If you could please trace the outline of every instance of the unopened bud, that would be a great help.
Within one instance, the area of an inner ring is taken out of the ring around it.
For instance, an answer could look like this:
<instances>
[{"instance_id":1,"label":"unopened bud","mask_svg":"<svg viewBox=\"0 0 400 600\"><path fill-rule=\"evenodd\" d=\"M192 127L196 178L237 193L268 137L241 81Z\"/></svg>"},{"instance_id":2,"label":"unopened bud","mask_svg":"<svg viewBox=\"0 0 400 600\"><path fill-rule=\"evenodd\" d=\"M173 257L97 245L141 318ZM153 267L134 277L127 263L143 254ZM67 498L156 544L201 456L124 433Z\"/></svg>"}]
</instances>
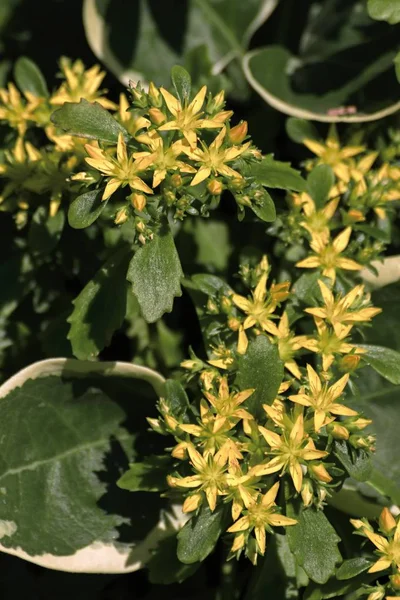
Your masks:
<instances>
[{"instance_id":1,"label":"unopened bud","mask_svg":"<svg viewBox=\"0 0 400 600\"><path fill-rule=\"evenodd\" d=\"M365 522L359 519L350 519L350 522L356 530L363 529L365 528Z\"/></svg>"},{"instance_id":2,"label":"unopened bud","mask_svg":"<svg viewBox=\"0 0 400 600\"><path fill-rule=\"evenodd\" d=\"M181 187L183 182L182 179L181 175L178 173L174 173L170 178L170 182L172 186L172 187L177 188Z\"/></svg>"},{"instance_id":3,"label":"unopened bud","mask_svg":"<svg viewBox=\"0 0 400 600\"><path fill-rule=\"evenodd\" d=\"M384 588L380 588L375 591L369 594L367 598L367 600L382 600L385 596L385 592Z\"/></svg>"},{"instance_id":4,"label":"unopened bud","mask_svg":"<svg viewBox=\"0 0 400 600\"><path fill-rule=\"evenodd\" d=\"M248 195L240 194L236 194L235 197L236 202L240 205L251 207L252 206L252 202L250 196Z\"/></svg>"},{"instance_id":5,"label":"unopened bud","mask_svg":"<svg viewBox=\"0 0 400 600\"><path fill-rule=\"evenodd\" d=\"M213 314L217 314L219 311L217 304L210 298L209 298L207 302L207 311Z\"/></svg>"},{"instance_id":6,"label":"unopened bud","mask_svg":"<svg viewBox=\"0 0 400 600\"><path fill-rule=\"evenodd\" d=\"M182 512L185 513L191 512L195 510L200 506L202 499L202 495L198 493L197 494L193 494L188 496L185 500L182 507Z\"/></svg>"},{"instance_id":7,"label":"unopened bud","mask_svg":"<svg viewBox=\"0 0 400 600\"><path fill-rule=\"evenodd\" d=\"M229 133L229 138L231 142L235 144L239 144L246 138L248 131L248 126L247 121L242 121L242 122L231 129Z\"/></svg>"},{"instance_id":8,"label":"unopened bud","mask_svg":"<svg viewBox=\"0 0 400 600\"><path fill-rule=\"evenodd\" d=\"M396 526L396 521L391 513L387 507L385 507L380 514L379 519L379 524L380 528L383 532L387 534L391 532Z\"/></svg>"},{"instance_id":9,"label":"unopened bud","mask_svg":"<svg viewBox=\"0 0 400 600\"><path fill-rule=\"evenodd\" d=\"M241 323L240 322L237 318L230 318L227 323L229 328L233 331L238 331L240 327Z\"/></svg>"},{"instance_id":10,"label":"unopened bud","mask_svg":"<svg viewBox=\"0 0 400 600\"><path fill-rule=\"evenodd\" d=\"M392 575L390 576L390 580L392 588L397 591L400 590L400 574L396 573L398 574Z\"/></svg>"},{"instance_id":11,"label":"unopened bud","mask_svg":"<svg viewBox=\"0 0 400 600\"><path fill-rule=\"evenodd\" d=\"M182 442L173 448L173 449L171 453L172 456L180 460L184 460L187 456L187 442Z\"/></svg>"},{"instance_id":12,"label":"unopened bud","mask_svg":"<svg viewBox=\"0 0 400 600\"><path fill-rule=\"evenodd\" d=\"M152 418L148 418L146 419L151 427L155 432L159 434L163 435L167 434L164 428L158 419Z\"/></svg>"},{"instance_id":13,"label":"unopened bud","mask_svg":"<svg viewBox=\"0 0 400 600\"><path fill-rule=\"evenodd\" d=\"M231 310L232 306L232 302L231 298L227 296L223 296L221 299L220 303L221 305L222 311L228 315Z\"/></svg>"},{"instance_id":14,"label":"unopened bud","mask_svg":"<svg viewBox=\"0 0 400 600\"><path fill-rule=\"evenodd\" d=\"M145 208L146 204L146 199L145 195L137 193L132 193L130 199L131 199L131 203L134 208L141 212Z\"/></svg>"},{"instance_id":15,"label":"unopened bud","mask_svg":"<svg viewBox=\"0 0 400 600\"><path fill-rule=\"evenodd\" d=\"M138 241L143 245L145 245L147 240L146 241L146 237L142 234L141 233L138 237Z\"/></svg>"},{"instance_id":16,"label":"unopened bud","mask_svg":"<svg viewBox=\"0 0 400 600\"><path fill-rule=\"evenodd\" d=\"M346 421L346 426L348 430L352 433L362 430L368 426L372 424L372 420L360 417L353 421Z\"/></svg>"},{"instance_id":17,"label":"unopened bud","mask_svg":"<svg viewBox=\"0 0 400 600\"><path fill-rule=\"evenodd\" d=\"M212 113L218 111L222 109L225 103L224 96L224 91L222 90L211 100L210 105L208 108L208 112Z\"/></svg>"},{"instance_id":18,"label":"unopened bud","mask_svg":"<svg viewBox=\"0 0 400 600\"><path fill-rule=\"evenodd\" d=\"M305 480L302 487L301 494L304 505L306 507L310 506L312 502L313 498L313 489L312 484L309 480Z\"/></svg>"},{"instance_id":19,"label":"unopened bud","mask_svg":"<svg viewBox=\"0 0 400 600\"><path fill-rule=\"evenodd\" d=\"M245 184L245 180L244 178L240 176L241 177L235 177L230 180L230 186L229 184L230 189L234 190L235 191L240 191L244 188Z\"/></svg>"},{"instance_id":20,"label":"unopened bud","mask_svg":"<svg viewBox=\"0 0 400 600\"><path fill-rule=\"evenodd\" d=\"M168 205L170 206L175 202L176 198L175 192L171 190L165 190L164 193L164 197Z\"/></svg>"},{"instance_id":21,"label":"unopened bud","mask_svg":"<svg viewBox=\"0 0 400 600\"><path fill-rule=\"evenodd\" d=\"M155 107L148 110L148 114L152 122L156 125L160 125L166 121L166 115L158 108Z\"/></svg>"},{"instance_id":22,"label":"unopened bud","mask_svg":"<svg viewBox=\"0 0 400 600\"><path fill-rule=\"evenodd\" d=\"M347 216L349 221L353 223L358 222L365 221L365 217L361 211L354 209L352 209L348 211Z\"/></svg>"},{"instance_id":23,"label":"unopened bud","mask_svg":"<svg viewBox=\"0 0 400 600\"><path fill-rule=\"evenodd\" d=\"M173 432L177 430L179 426L179 424L177 420L172 416L165 413L164 418L166 424Z\"/></svg>"},{"instance_id":24,"label":"unopened bud","mask_svg":"<svg viewBox=\"0 0 400 600\"><path fill-rule=\"evenodd\" d=\"M323 483L328 483L333 480L332 479L328 472L322 463L321 463L317 465L309 465L309 469L314 476L320 481L325 482Z\"/></svg>"},{"instance_id":25,"label":"unopened bud","mask_svg":"<svg viewBox=\"0 0 400 600\"><path fill-rule=\"evenodd\" d=\"M203 367L203 363L201 360L197 359L187 359L189 360L182 361L180 364L181 367L186 369L195 371L199 370Z\"/></svg>"},{"instance_id":26,"label":"unopened bud","mask_svg":"<svg viewBox=\"0 0 400 600\"><path fill-rule=\"evenodd\" d=\"M158 89L154 84L153 82L150 82L148 91L148 95L152 105L156 107L160 107L162 104L162 98L161 94Z\"/></svg>"},{"instance_id":27,"label":"unopened bud","mask_svg":"<svg viewBox=\"0 0 400 600\"><path fill-rule=\"evenodd\" d=\"M349 354L343 357L342 357L340 361L339 362L339 366L340 370L346 372L350 372L354 370L358 367L360 360L360 355L353 354Z\"/></svg>"},{"instance_id":28,"label":"unopened bud","mask_svg":"<svg viewBox=\"0 0 400 600\"><path fill-rule=\"evenodd\" d=\"M350 436L349 441L352 446L357 449L361 448L367 450L374 451L374 445L375 439L373 436L369 436L363 437L355 434Z\"/></svg>"},{"instance_id":29,"label":"unopened bud","mask_svg":"<svg viewBox=\"0 0 400 600\"><path fill-rule=\"evenodd\" d=\"M207 189L211 195L213 195L217 196L221 194L223 190L223 185L220 181L214 180L213 180L208 183L207 188Z\"/></svg>"},{"instance_id":30,"label":"unopened bud","mask_svg":"<svg viewBox=\"0 0 400 600\"><path fill-rule=\"evenodd\" d=\"M200 380L202 383L206 391L210 390L212 388L213 382L216 377L217 373L215 370L205 370L201 373L200 378Z\"/></svg>"},{"instance_id":31,"label":"unopened bud","mask_svg":"<svg viewBox=\"0 0 400 600\"><path fill-rule=\"evenodd\" d=\"M327 426L327 431L331 434L334 439L342 440L346 440L349 439L349 432L346 427L337 423L332 423Z\"/></svg>"},{"instance_id":32,"label":"unopened bud","mask_svg":"<svg viewBox=\"0 0 400 600\"><path fill-rule=\"evenodd\" d=\"M117 213L114 220L114 223L118 225L122 224L127 221L128 217L127 208L125 207L121 209L117 212Z\"/></svg>"},{"instance_id":33,"label":"unopened bud","mask_svg":"<svg viewBox=\"0 0 400 600\"><path fill-rule=\"evenodd\" d=\"M146 227L143 221L140 221L136 223L136 230L141 233L143 233L145 231Z\"/></svg>"}]
</instances>

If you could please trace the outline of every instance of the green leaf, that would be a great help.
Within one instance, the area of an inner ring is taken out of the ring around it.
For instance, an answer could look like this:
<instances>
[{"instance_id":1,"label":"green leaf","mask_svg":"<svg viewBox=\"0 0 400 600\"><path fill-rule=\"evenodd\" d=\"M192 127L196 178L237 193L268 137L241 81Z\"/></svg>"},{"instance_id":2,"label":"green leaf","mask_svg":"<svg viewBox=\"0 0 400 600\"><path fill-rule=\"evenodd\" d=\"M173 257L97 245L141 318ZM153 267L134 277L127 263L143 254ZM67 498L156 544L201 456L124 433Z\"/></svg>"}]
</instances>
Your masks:
<instances>
[{"instance_id":1,"label":"green leaf","mask_svg":"<svg viewBox=\"0 0 400 600\"><path fill-rule=\"evenodd\" d=\"M68 320L71 325L68 335L75 356L80 359L94 358L111 340L113 334L121 325L124 319L126 311L126 272L130 255L125 248L120 250L109 259L86 286L73 302L74 309Z\"/></svg>"},{"instance_id":2,"label":"green leaf","mask_svg":"<svg viewBox=\"0 0 400 600\"><path fill-rule=\"evenodd\" d=\"M359 347L363 349L362 360L390 382L396 385L400 385L400 353L389 348L365 344L360 344Z\"/></svg>"},{"instance_id":3,"label":"green leaf","mask_svg":"<svg viewBox=\"0 0 400 600\"><path fill-rule=\"evenodd\" d=\"M76 229L82 229L89 226L96 221L108 203L108 200L102 201L103 190L91 190L79 196L70 204L68 212L68 221L70 226Z\"/></svg>"},{"instance_id":4,"label":"green leaf","mask_svg":"<svg viewBox=\"0 0 400 600\"><path fill-rule=\"evenodd\" d=\"M222 279L214 275L206 274L196 274L192 276L191 280L197 289L203 293L207 295L213 295L221 290L225 292L230 292L232 291L229 285Z\"/></svg>"},{"instance_id":5,"label":"green leaf","mask_svg":"<svg viewBox=\"0 0 400 600\"><path fill-rule=\"evenodd\" d=\"M70 134L85 138L94 139L115 144L118 140L119 133L122 133L125 140L128 139L128 134L125 128L121 126L113 116L99 104L95 102L91 103L82 98L79 103L71 103L67 102L52 114L51 119L54 124L61 129L66 131Z\"/></svg>"},{"instance_id":6,"label":"green leaf","mask_svg":"<svg viewBox=\"0 0 400 600\"><path fill-rule=\"evenodd\" d=\"M26 57L20 57L16 62L14 68L14 78L20 90L24 92L29 92L34 95L40 97L47 98L49 95L46 82L43 75L37 65L33 61Z\"/></svg>"},{"instance_id":7,"label":"green leaf","mask_svg":"<svg viewBox=\"0 0 400 600\"><path fill-rule=\"evenodd\" d=\"M40 254L46 254L51 252L59 242L64 228L65 220L65 215L63 210L59 210L55 216L48 216L48 211L46 207L42 206L35 211L29 228L28 241L30 249L35 253Z\"/></svg>"},{"instance_id":8,"label":"green leaf","mask_svg":"<svg viewBox=\"0 0 400 600\"><path fill-rule=\"evenodd\" d=\"M253 414L259 414L263 413L262 406L263 403L271 404L276 397L280 385L282 381L284 372L283 363L279 357L278 347L270 342L266 336L260 335L256 339L251 341L245 354L239 358L239 367L238 371L237 382L241 389L255 388L255 392L247 399L246 405Z\"/></svg>"},{"instance_id":9,"label":"green leaf","mask_svg":"<svg viewBox=\"0 0 400 600\"><path fill-rule=\"evenodd\" d=\"M129 468L116 483L121 488L133 492L143 491L150 492L163 492L167 487L166 476L170 473L172 468L170 456L165 455L161 456L147 456L145 462L130 464Z\"/></svg>"},{"instance_id":10,"label":"green leaf","mask_svg":"<svg viewBox=\"0 0 400 600\"><path fill-rule=\"evenodd\" d=\"M226 507L220 504L212 513L208 506L203 505L198 514L190 519L179 532L177 537L178 541L177 555L179 560L185 564L191 564L203 561L213 550L220 536L223 532L225 528L225 521Z\"/></svg>"},{"instance_id":11,"label":"green leaf","mask_svg":"<svg viewBox=\"0 0 400 600\"><path fill-rule=\"evenodd\" d=\"M179 258L172 235L169 229L165 229L151 241L137 251L131 261L128 270L127 278L132 284L132 289L139 302L142 314L146 321L150 323L157 321L166 312L172 312L174 298L182 294L180 284L183 274Z\"/></svg>"},{"instance_id":12,"label":"green leaf","mask_svg":"<svg viewBox=\"0 0 400 600\"><path fill-rule=\"evenodd\" d=\"M317 140L319 139L319 135L317 130L313 124L309 121L302 119L293 117L289 117L286 122L286 131L289 137L295 142L299 143L303 143L305 139Z\"/></svg>"},{"instance_id":13,"label":"green leaf","mask_svg":"<svg viewBox=\"0 0 400 600\"><path fill-rule=\"evenodd\" d=\"M157 495L142 493L131 497L128 505L124 494L114 485L119 471L128 461L143 460L148 448L147 415L155 416L156 395L147 381L151 380L159 387L163 380L155 371L127 363L91 363L62 359L50 359L28 367L0 386L0 435L3 448L7 448L7 460L0 461L0 485L1 489L0 516L2 535L0 548L42 565L55 569L91 571L95 561L98 571L123 572L130 569L126 564L129 551L135 552L134 561L142 562L148 551L140 550L140 541L160 526L160 511L166 508L166 502ZM122 524L125 545L121 548L119 528ZM129 432L125 427L128 422L130 426Z\"/></svg>"},{"instance_id":14,"label":"green leaf","mask_svg":"<svg viewBox=\"0 0 400 600\"><path fill-rule=\"evenodd\" d=\"M290 548L296 557L296 559L303 568L312 581L321 584L325 584L334 573L336 564L342 560L341 555L337 546L340 539L325 515L322 511L311 508L302 510L300 507L295 508L293 504L287 504L287 515L298 520L298 524L287 529L286 534L288 538Z\"/></svg>"},{"instance_id":15,"label":"green leaf","mask_svg":"<svg viewBox=\"0 0 400 600\"><path fill-rule=\"evenodd\" d=\"M335 441L333 452L346 470L350 477L362 482L367 480L371 473L372 469L372 464L369 456L365 451L352 449L346 441Z\"/></svg>"},{"instance_id":16,"label":"green leaf","mask_svg":"<svg viewBox=\"0 0 400 600\"><path fill-rule=\"evenodd\" d=\"M257 205L254 200L251 205L251 208L256 215L264 222L271 222L275 220L276 216L276 212L274 203L269 193L264 190L261 197L257 199Z\"/></svg>"},{"instance_id":17,"label":"green leaf","mask_svg":"<svg viewBox=\"0 0 400 600\"><path fill-rule=\"evenodd\" d=\"M160 541L152 557L146 565L149 572L149 581L153 584L157 584L168 585L176 582L180 583L192 575L200 567L200 563L196 563L188 565L180 562L177 556L177 534L167 537Z\"/></svg>"},{"instance_id":18,"label":"green leaf","mask_svg":"<svg viewBox=\"0 0 400 600\"><path fill-rule=\"evenodd\" d=\"M193 229L194 239L197 245L197 253L196 262L207 267L212 267L219 271L223 271L227 266L229 257L232 251L232 247L229 241L229 228L227 224L221 221L217 221L209 219L196 219L193 225Z\"/></svg>"},{"instance_id":19,"label":"green leaf","mask_svg":"<svg viewBox=\"0 0 400 600\"><path fill-rule=\"evenodd\" d=\"M300 191L304 190L306 184L299 171L292 168L290 164L275 160L272 155L268 155L259 162L250 164L246 171L246 175L254 177L257 182L267 187L287 190Z\"/></svg>"},{"instance_id":20,"label":"green leaf","mask_svg":"<svg viewBox=\"0 0 400 600\"><path fill-rule=\"evenodd\" d=\"M395 70L397 79L400 83L400 51L396 56L394 60Z\"/></svg>"},{"instance_id":21,"label":"green leaf","mask_svg":"<svg viewBox=\"0 0 400 600\"><path fill-rule=\"evenodd\" d=\"M176 64L171 70L171 79L177 95L179 99L182 104L189 102L191 91L191 77L189 73L182 67Z\"/></svg>"},{"instance_id":22,"label":"green leaf","mask_svg":"<svg viewBox=\"0 0 400 600\"><path fill-rule=\"evenodd\" d=\"M357 557L345 560L336 571L336 578L339 580L345 580L353 578L367 570L371 566L372 562L369 560L362 557Z\"/></svg>"},{"instance_id":23,"label":"green leaf","mask_svg":"<svg viewBox=\"0 0 400 600\"><path fill-rule=\"evenodd\" d=\"M329 165L318 165L312 170L307 179L307 186L306 190L314 201L317 208L322 208L328 199L330 191L334 184L335 179L333 171Z\"/></svg>"},{"instance_id":24,"label":"green leaf","mask_svg":"<svg viewBox=\"0 0 400 600\"><path fill-rule=\"evenodd\" d=\"M363 587L374 579L373 574L362 574L350 580L343 581L333 578L324 585L320 586L312 583L308 586L304 593L303 600L326 600L330 599L335 600L339 598L345 598L348 600L356 600L354 599L366 595ZM352 596L352 592L356 592L356 596Z\"/></svg>"},{"instance_id":25,"label":"green leaf","mask_svg":"<svg viewBox=\"0 0 400 600\"><path fill-rule=\"evenodd\" d=\"M371 18L381 21L386 21L391 24L396 24L400 22L400 0L368 0L367 7L368 5L368 12Z\"/></svg>"},{"instance_id":26,"label":"green leaf","mask_svg":"<svg viewBox=\"0 0 400 600\"><path fill-rule=\"evenodd\" d=\"M325 280L319 273L305 273L292 285L292 292L300 302L309 306L317 306L323 302L321 292L318 284L318 280Z\"/></svg>"},{"instance_id":27,"label":"green leaf","mask_svg":"<svg viewBox=\"0 0 400 600\"><path fill-rule=\"evenodd\" d=\"M171 379L167 379L164 386L164 392L163 397L171 412L172 416L179 420L185 420L186 415L190 407L189 400L185 390L182 385L178 380Z\"/></svg>"}]
</instances>

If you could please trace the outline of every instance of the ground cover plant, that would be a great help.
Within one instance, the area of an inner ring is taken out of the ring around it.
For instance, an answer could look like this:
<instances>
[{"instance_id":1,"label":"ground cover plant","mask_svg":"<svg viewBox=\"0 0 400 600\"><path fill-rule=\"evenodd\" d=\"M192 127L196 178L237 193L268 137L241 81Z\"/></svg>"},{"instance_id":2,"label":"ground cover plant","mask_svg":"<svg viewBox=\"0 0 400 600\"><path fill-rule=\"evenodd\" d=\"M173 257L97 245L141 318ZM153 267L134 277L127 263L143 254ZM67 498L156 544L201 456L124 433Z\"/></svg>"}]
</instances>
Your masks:
<instances>
[{"instance_id":1,"label":"ground cover plant","mask_svg":"<svg viewBox=\"0 0 400 600\"><path fill-rule=\"evenodd\" d=\"M400 596L400 472L398 462L398 391L400 384L398 217L400 194L398 71L400 6L396 0L293 2L191 0L179 7L173 2L103 2L65 3L46 0L39 10L43 18L32 21L31 3L7 1L1 10L0 169L0 535L2 596L104 598L319 599L334 598L378 600ZM76 26L76 48L61 31L54 39L54 51L43 53L39 31L57 13Z\"/></svg>"}]
</instances>

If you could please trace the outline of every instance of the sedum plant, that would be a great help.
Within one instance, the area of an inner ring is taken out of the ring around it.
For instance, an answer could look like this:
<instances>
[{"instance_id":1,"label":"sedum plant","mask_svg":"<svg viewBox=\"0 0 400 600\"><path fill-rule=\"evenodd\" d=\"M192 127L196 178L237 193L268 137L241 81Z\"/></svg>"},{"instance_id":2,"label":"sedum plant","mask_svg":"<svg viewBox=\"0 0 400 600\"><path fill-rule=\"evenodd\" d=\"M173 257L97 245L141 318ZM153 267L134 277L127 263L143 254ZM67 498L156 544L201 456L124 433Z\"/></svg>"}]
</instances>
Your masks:
<instances>
[{"instance_id":1,"label":"sedum plant","mask_svg":"<svg viewBox=\"0 0 400 600\"><path fill-rule=\"evenodd\" d=\"M213 564L219 575L215 598L262 598L269 592L283 598L395 598L399 590L398 507L400 495L395 467L396 424L379 405L380 394L391 395L400 383L399 353L382 345L379 333L388 301L371 284L394 237L400 188L398 133L393 129L373 147L355 130L344 143L333 125L324 140L308 122L291 118L286 126L290 137L310 151L301 172L256 148L246 126L225 104L224 91L210 93L204 85L192 93L190 76L181 66L171 69L172 89L133 82L116 104L101 88L104 72L64 58L60 62L61 85L50 93L37 66L23 57L16 63L13 82L0 91L0 119L4 130L1 160L1 216L12 232L8 260L2 267L14 296L1 298L1 402L3 458L0 512L1 550L51 568L89 572L125 572L146 566L153 584L197 581ZM227 230L214 217L234 213L235 249L229 267L220 237ZM182 306L174 300L184 292L185 328L190 344L166 320L165 313L179 314ZM41 360L9 379L16 366L15 355L32 356ZM197 243L208 267L199 273L199 259L192 259L189 239ZM28 307L36 315L33 324L19 315ZM18 325L13 345L10 326L14 316ZM378 518L379 535L369 522ZM123 356L121 339L130 348ZM45 533L37 535L34 519ZM388 401L389 416L397 413Z\"/></svg>"}]
</instances>

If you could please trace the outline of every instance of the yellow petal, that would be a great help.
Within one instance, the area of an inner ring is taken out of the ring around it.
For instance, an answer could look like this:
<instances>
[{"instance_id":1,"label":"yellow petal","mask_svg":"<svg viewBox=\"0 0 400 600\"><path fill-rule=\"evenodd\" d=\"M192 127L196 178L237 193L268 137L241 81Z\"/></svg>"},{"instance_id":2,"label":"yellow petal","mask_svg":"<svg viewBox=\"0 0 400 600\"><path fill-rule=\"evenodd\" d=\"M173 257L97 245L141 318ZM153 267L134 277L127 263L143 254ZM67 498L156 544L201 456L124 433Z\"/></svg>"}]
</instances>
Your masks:
<instances>
[{"instance_id":1,"label":"yellow petal","mask_svg":"<svg viewBox=\"0 0 400 600\"><path fill-rule=\"evenodd\" d=\"M267 508L273 505L275 502L276 497L278 493L280 484L277 482L269 489L267 493L263 495L262 501L261 504Z\"/></svg>"},{"instance_id":2,"label":"yellow petal","mask_svg":"<svg viewBox=\"0 0 400 600\"><path fill-rule=\"evenodd\" d=\"M289 465L289 471L293 481L294 486L297 492L300 493L302 485L303 477L302 469L300 464L296 461L296 463L293 459Z\"/></svg>"},{"instance_id":3,"label":"yellow petal","mask_svg":"<svg viewBox=\"0 0 400 600\"><path fill-rule=\"evenodd\" d=\"M256 526L254 530L256 539L258 544L260 553L264 555L266 547L266 535L265 528L262 524L261 526Z\"/></svg>"},{"instance_id":4,"label":"yellow petal","mask_svg":"<svg viewBox=\"0 0 400 600\"><path fill-rule=\"evenodd\" d=\"M368 573L373 573L388 569L391 565L392 564L390 560L382 558L380 558L377 562L372 565L368 571Z\"/></svg>"},{"instance_id":5,"label":"yellow petal","mask_svg":"<svg viewBox=\"0 0 400 600\"><path fill-rule=\"evenodd\" d=\"M182 111L182 106L178 99L172 95L172 94L162 87L161 86L160 91L170 112L175 116L177 115L178 111Z\"/></svg>"},{"instance_id":6,"label":"yellow petal","mask_svg":"<svg viewBox=\"0 0 400 600\"><path fill-rule=\"evenodd\" d=\"M288 517L277 513L276 513L269 515L268 519L270 524L273 526L288 526L295 525L297 524L297 520Z\"/></svg>"},{"instance_id":7,"label":"yellow petal","mask_svg":"<svg viewBox=\"0 0 400 600\"><path fill-rule=\"evenodd\" d=\"M107 184L105 188L103 193L102 200L104 201L110 198L113 193L122 185L122 181L115 179L110 179Z\"/></svg>"},{"instance_id":8,"label":"yellow petal","mask_svg":"<svg viewBox=\"0 0 400 600\"><path fill-rule=\"evenodd\" d=\"M188 110L189 112L190 110L193 115L199 112L202 108L207 91L207 87L203 86L189 105Z\"/></svg>"},{"instance_id":9,"label":"yellow petal","mask_svg":"<svg viewBox=\"0 0 400 600\"><path fill-rule=\"evenodd\" d=\"M190 185L193 186L197 185L209 177L211 173L211 168L202 166L200 168L191 182Z\"/></svg>"},{"instance_id":10,"label":"yellow petal","mask_svg":"<svg viewBox=\"0 0 400 600\"><path fill-rule=\"evenodd\" d=\"M351 227L347 227L335 238L332 244L333 247L337 253L340 253L344 251L347 246L348 245L351 234Z\"/></svg>"}]
</instances>

